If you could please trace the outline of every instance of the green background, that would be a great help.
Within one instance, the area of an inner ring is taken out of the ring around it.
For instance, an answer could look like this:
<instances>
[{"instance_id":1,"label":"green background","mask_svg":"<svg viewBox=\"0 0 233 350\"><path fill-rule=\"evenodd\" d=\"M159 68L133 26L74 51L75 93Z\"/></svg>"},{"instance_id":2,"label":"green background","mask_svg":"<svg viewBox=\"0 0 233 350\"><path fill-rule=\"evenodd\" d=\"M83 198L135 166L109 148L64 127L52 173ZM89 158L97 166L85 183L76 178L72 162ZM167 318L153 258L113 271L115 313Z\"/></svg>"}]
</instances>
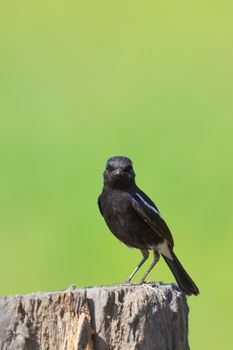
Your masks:
<instances>
[{"instance_id":1,"label":"green background","mask_svg":"<svg viewBox=\"0 0 233 350\"><path fill-rule=\"evenodd\" d=\"M232 14L233 6L231 1L114 1L8 1L0 3L0 119L0 294L25 293L40 290L57 290L65 288L74 283L78 286L109 284L124 281L141 257L138 251L128 249L111 235L97 209L97 197L102 187L102 174L107 158L113 155L127 155L133 159L138 183L154 200L171 228L176 242L175 252L200 288L201 296L189 298L190 314L190 344L192 349L230 350L232 343L232 227L232 188L233 168L232 164L233 64L233 33ZM151 280L170 282L175 280L162 260L149 276Z\"/></svg>"}]
</instances>

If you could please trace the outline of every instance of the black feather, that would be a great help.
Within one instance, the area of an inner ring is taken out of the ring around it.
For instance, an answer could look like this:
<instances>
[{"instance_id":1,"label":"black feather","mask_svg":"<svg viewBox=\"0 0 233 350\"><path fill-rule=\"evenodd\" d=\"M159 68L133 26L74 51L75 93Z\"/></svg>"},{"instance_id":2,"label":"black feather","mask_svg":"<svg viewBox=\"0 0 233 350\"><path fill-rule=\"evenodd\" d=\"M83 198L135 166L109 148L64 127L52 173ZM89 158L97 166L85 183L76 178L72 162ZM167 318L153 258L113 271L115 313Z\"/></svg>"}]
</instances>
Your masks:
<instances>
[{"instance_id":1,"label":"black feather","mask_svg":"<svg viewBox=\"0 0 233 350\"><path fill-rule=\"evenodd\" d=\"M179 286L183 292L187 295L198 295L199 293L198 287L196 285L188 274L185 270L173 251L170 248L171 257L172 255L173 260L169 259L169 258L162 254L162 255L173 274Z\"/></svg>"}]
</instances>

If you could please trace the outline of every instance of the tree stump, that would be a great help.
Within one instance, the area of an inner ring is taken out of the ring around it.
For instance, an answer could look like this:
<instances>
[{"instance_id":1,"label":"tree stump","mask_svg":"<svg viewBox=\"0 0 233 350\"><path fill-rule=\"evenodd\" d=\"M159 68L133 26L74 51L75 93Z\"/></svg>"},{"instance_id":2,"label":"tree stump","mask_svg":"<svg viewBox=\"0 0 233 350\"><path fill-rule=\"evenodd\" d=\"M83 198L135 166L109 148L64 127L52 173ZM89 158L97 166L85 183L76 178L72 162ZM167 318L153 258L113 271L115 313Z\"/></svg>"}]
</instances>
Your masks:
<instances>
[{"instance_id":1,"label":"tree stump","mask_svg":"<svg viewBox=\"0 0 233 350\"><path fill-rule=\"evenodd\" d=\"M0 350L7 350L134 350L188 350L188 308L185 295L174 285L167 285L156 283L149 283L141 285L120 285L86 288L77 288L73 286L66 290L58 292L46 292L23 295L0 297Z\"/></svg>"}]
</instances>

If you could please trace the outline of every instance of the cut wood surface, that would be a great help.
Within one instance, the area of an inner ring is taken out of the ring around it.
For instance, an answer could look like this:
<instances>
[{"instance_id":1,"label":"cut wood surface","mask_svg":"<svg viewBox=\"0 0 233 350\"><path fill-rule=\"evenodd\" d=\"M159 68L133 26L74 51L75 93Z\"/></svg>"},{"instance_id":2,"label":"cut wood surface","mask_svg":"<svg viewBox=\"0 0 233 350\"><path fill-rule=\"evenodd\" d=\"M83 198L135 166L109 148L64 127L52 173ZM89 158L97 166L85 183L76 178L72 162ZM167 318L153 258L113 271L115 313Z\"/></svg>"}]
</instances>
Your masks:
<instances>
[{"instance_id":1,"label":"cut wood surface","mask_svg":"<svg viewBox=\"0 0 233 350\"><path fill-rule=\"evenodd\" d=\"M0 297L0 350L7 350L118 350L188 350L188 308L185 295L174 285L166 285L158 283L148 283L141 285L120 285L85 288L78 288L72 286L66 290L57 292L41 292L23 295Z\"/></svg>"}]
</instances>

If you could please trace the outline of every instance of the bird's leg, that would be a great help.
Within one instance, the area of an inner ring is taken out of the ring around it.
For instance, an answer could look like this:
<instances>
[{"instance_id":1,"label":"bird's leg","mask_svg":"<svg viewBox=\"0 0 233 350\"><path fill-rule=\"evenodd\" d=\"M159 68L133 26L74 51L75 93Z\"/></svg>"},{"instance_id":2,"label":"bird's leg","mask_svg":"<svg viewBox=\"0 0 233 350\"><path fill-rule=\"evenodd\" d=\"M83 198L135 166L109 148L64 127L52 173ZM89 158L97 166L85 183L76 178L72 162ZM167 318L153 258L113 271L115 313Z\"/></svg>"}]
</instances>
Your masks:
<instances>
[{"instance_id":1,"label":"bird's leg","mask_svg":"<svg viewBox=\"0 0 233 350\"><path fill-rule=\"evenodd\" d=\"M144 263L148 258L149 256L149 251L147 250L141 250L142 256L143 254L143 259L141 261L138 265L130 275L126 281L125 283L130 283L131 280L136 273L139 269Z\"/></svg>"},{"instance_id":2,"label":"bird's leg","mask_svg":"<svg viewBox=\"0 0 233 350\"><path fill-rule=\"evenodd\" d=\"M141 279L140 278L139 284L142 284L147 276L159 260L160 256L160 255L159 251L155 248L153 251L154 257L154 259L151 265L147 271L145 273Z\"/></svg>"}]
</instances>

